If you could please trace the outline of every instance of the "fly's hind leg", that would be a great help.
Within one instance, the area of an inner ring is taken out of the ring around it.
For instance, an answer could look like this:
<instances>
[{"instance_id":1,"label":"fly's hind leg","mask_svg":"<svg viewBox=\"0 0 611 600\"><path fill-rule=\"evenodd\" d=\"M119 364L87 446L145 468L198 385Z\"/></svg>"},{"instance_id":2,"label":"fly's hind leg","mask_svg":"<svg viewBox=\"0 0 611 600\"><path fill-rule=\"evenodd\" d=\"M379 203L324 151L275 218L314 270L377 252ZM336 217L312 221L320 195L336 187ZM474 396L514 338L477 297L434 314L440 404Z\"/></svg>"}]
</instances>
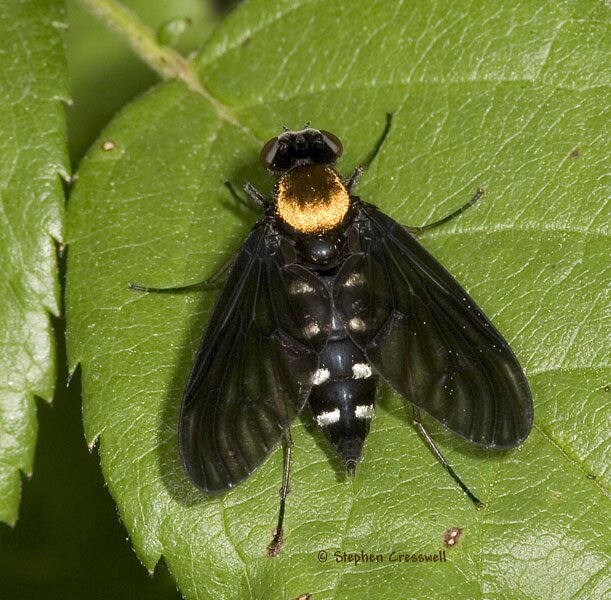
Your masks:
<instances>
[{"instance_id":1,"label":"fly's hind leg","mask_svg":"<svg viewBox=\"0 0 611 600\"><path fill-rule=\"evenodd\" d=\"M471 207L485 194L485 190L483 187L479 187L473 197L465 204L448 215L434 222L421 226L404 226L410 233L416 235L444 224L450 221L464 212Z\"/></svg>"},{"instance_id":2,"label":"fly's hind leg","mask_svg":"<svg viewBox=\"0 0 611 600\"><path fill-rule=\"evenodd\" d=\"M484 505L470 490L462 481L460 478L449 464L422 423L420 416L420 412L414 407L413 410L413 422L425 442L431 451L443 467L459 486L474 504L478 508L482 508Z\"/></svg>"},{"instance_id":3,"label":"fly's hind leg","mask_svg":"<svg viewBox=\"0 0 611 600\"><path fill-rule=\"evenodd\" d=\"M267 549L267 553L270 558L277 557L281 551L284 535L283 525L285 512L286 498L289 492L289 487L290 469L293 445L290 433L290 429L287 429L284 434L284 454L283 477L283 482L279 492L280 496L280 506L277 526L271 543Z\"/></svg>"},{"instance_id":4,"label":"fly's hind leg","mask_svg":"<svg viewBox=\"0 0 611 600\"><path fill-rule=\"evenodd\" d=\"M392 113L387 113L385 127L381 135L367 160L360 166L355 169L348 178L345 183L348 193L351 193L360 178L377 156L389 133L391 127L393 115Z\"/></svg>"}]
</instances>

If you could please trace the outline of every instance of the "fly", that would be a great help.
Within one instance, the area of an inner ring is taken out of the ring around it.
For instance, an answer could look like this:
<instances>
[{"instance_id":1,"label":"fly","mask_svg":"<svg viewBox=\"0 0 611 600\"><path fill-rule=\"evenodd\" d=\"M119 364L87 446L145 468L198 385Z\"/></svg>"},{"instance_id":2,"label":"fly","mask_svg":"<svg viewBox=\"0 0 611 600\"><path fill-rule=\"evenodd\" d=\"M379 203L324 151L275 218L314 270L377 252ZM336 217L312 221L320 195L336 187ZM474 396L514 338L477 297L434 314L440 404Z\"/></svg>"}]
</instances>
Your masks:
<instances>
[{"instance_id":1,"label":"fly","mask_svg":"<svg viewBox=\"0 0 611 600\"><path fill-rule=\"evenodd\" d=\"M361 175L377 154L390 130L392 115L388 115L385 130L367 162L344 180L333 167L342 153L342 142L332 133L307 127L298 131L286 131L264 144L260 158L263 167L276 178L269 200L249 184L244 187L247 197L265 212L233 259L204 334L183 397L179 423L179 446L182 462L192 484L207 493L225 492L249 477L282 439L285 451L278 524L267 554L276 557L282 546L286 497L288 493L292 447L289 427L306 404L351 476L355 473L374 413L380 377L412 407L414 425L437 459L477 507L482 505L445 459L421 421L422 411L474 445L503 450L520 445L528 435L534 418L531 396L525 375L507 342L453 277L416 241L415 235L450 221L473 205L484 192L481 188L466 205L440 220L421 227L405 227L352 193ZM210 281L179 288L151 288L130 284L131 290L169 292L210 287Z\"/></svg>"}]
</instances>

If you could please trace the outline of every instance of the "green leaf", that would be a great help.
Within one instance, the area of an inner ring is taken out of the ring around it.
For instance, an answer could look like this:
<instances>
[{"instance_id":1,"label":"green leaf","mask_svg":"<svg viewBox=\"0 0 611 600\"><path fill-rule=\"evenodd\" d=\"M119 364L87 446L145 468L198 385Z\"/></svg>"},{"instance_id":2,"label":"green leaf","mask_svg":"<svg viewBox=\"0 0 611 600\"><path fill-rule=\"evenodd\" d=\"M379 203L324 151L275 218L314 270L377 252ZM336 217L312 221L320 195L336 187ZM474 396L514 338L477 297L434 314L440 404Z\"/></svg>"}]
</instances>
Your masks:
<instances>
[{"instance_id":1,"label":"green leaf","mask_svg":"<svg viewBox=\"0 0 611 600\"><path fill-rule=\"evenodd\" d=\"M51 316L60 313L56 253L56 243L62 243L63 197L60 175L67 179L68 168L64 109L62 105L68 98L66 70L62 38L63 2L50 0L16 2L4 0L0 4L0 29L3 39L0 55L0 127L3 132L0 143L0 191L1 199L0 228L2 232L0 242L0 325L3 349L0 360L0 520L13 524L17 517L20 494L20 471L31 474L37 430L35 396L51 400L55 379L55 360Z\"/></svg>"},{"instance_id":2,"label":"green leaf","mask_svg":"<svg viewBox=\"0 0 611 600\"><path fill-rule=\"evenodd\" d=\"M299 1L272 3L254 0L236 11L217 30L197 59L203 84L214 100L195 94L178 83L163 84L133 104L112 122L84 161L70 205L68 298L70 362L83 366L86 435L91 444L98 439L104 474L139 556L150 570L163 554L185 597L292 598L308 591L318 598L444 597L450 588L454 597L601 597L608 586L609 458L608 342L604 329L604 275L608 275L604 174L608 96L605 57L608 11L597 2L471 4L424 2L416 3ZM404 401L384 388L356 478L348 481L307 412L294 425L294 463L284 551L276 561L264 555L277 516L282 457L279 449L245 482L228 494L209 498L192 487L182 470L177 447L177 421L182 390L215 294L145 295L127 291L128 282L164 287L200 281L223 265L243 240L256 217L236 207L222 183L251 181L267 193L272 183L258 165L258 149L284 125L297 128L307 121L338 134L346 148L338 170L347 174L366 157L381 132L387 111L396 114L390 136L357 192L403 223L418 225L439 218L465 202L479 184L489 192L476 207L421 240L471 293L508 339L525 368L534 393L535 428L523 447L504 454L475 449L433 424L429 426L449 461L487 506L477 512L437 463L411 426ZM434 553L441 549L443 532L451 527L464 528L459 545L447 551L447 563L389 562L389 554ZM383 562L348 564L335 561L334 551L382 554Z\"/></svg>"}]
</instances>

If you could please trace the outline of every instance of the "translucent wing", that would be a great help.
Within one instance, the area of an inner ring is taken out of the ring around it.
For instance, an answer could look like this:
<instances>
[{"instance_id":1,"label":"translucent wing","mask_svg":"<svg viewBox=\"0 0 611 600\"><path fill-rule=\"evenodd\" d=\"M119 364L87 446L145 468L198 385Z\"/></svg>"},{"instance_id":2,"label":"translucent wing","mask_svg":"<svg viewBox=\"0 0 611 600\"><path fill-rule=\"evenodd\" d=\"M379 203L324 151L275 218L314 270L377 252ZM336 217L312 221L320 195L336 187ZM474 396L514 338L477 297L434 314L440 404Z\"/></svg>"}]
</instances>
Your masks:
<instances>
[{"instance_id":1,"label":"translucent wing","mask_svg":"<svg viewBox=\"0 0 611 600\"><path fill-rule=\"evenodd\" d=\"M526 438L532 425L533 413L531 396L524 373L508 344L459 284L402 226L372 206L360 203L361 218L357 218L349 235L353 253L342 266L335 280L333 294L334 300L351 335L383 378L405 398L453 431L478 445L497 448L509 448L517 445Z\"/></svg>"},{"instance_id":2,"label":"translucent wing","mask_svg":"<svg viewBox=\"0 0 611 600\"><path fill-rule=\"evenodd\" d=\"M304 405L312 385L311 380L318 363L317 345L323 344L330 317L330 300L323 284L309 271L292 263L290 247L284 248L282 238L270 221L263 221L251 234L237 254L227 280L213 310L185 390L180 416L179 439L182 461L192 482L202 490L210 492L227 490L247 477L266 457ZM311 294L299 293L309 289Z\"/></svg>"}]
</instances>

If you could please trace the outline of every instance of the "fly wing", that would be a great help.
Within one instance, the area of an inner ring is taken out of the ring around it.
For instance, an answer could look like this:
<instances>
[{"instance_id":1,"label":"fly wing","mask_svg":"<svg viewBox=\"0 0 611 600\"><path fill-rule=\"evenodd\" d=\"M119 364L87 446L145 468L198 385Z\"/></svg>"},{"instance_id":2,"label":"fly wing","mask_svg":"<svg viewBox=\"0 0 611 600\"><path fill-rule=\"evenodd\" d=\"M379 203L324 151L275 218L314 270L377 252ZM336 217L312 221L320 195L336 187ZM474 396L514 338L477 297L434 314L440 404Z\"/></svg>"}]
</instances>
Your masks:
<instances>
[{"instance_id":1,"label":"fly wing","mask_svg":"<svg viewBox=\"0 0 611 600\"><path fill-rule=\"evenodd\" d=\"M526 438L532 425L533 413L530 391L523 371L506 341L459 284L403 227L371 205L360 203L361 217L356 220L351 233L353 253L342 266L334 282L334 301L350 334L383 378L406 399L439 421L449 429L478 445L500 449L516 446Z\"/></svg>"},{"instance_id":2,"label":"fly wing","mask_svg":"<svg viewBox=\"0 0 611 600\"><path fill-rule=\"evenodd\" d=\"M318 355L315 345L321 343L330 319L330 300L323 284L308 270L288 262L278 243L279 236L265 220L249 237L236 256L232 268L213 310L184 393L180 417L179 440L182 462L192 482L203 491L216 492L231 488L250 475L269 453L304 405L312 385L312 376L318 365ZM311 294L299 293L309 289ZM317 334L308 336L303 331Z\"/></svg>"}]
</instances>

